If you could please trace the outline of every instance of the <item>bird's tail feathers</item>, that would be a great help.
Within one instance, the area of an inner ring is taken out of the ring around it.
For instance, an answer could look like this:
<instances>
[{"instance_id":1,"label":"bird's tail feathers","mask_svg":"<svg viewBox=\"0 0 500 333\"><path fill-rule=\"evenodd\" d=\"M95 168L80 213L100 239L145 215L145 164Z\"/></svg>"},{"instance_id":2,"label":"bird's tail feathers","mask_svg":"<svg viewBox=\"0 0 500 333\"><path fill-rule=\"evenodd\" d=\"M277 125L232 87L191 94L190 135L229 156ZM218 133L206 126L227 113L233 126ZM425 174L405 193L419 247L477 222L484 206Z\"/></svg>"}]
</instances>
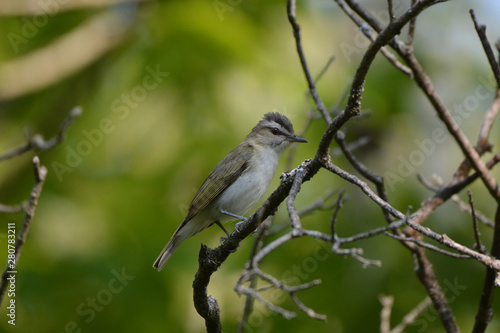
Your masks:
<instances>
[{"instance_id":1,"label":"bird's tail feathers","mask_svg":"<svg viewBox=\"0 0 500 333\"><path fill-rule=\"evenodd\" d=\"M159 271L161 271L164 266L180 244L182 242L178 240L178 235L174 234L174 235L163 249L153 265L153 267Z\"/></svg>"},{"instance_id":2,"label":"bird's tail feathers","mask_svg":"<svg viewBox=\"0 0 500 333\"><path fill-rule=\"evenodd\" d=\"M207 228L212 224L209 219L199 214L190 220L184 220L175 232L153 265L159 272L165 265L174 252L183 241L191 237L197 233Z\"/></svg>"}]
</instances>

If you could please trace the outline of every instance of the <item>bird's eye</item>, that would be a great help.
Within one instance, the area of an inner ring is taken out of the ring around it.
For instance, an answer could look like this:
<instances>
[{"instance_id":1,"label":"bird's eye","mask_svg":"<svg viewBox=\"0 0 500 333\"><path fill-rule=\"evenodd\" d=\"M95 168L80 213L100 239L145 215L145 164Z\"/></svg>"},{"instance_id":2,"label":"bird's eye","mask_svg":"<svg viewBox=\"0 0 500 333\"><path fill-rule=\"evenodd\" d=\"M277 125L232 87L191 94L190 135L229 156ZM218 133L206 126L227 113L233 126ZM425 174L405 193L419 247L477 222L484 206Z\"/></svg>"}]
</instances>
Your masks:
<instances>
[{"instance_id":1,"label":"bird's eye","mask_svg":"<svg viewBox=\"0 0 500 333\"><path fill-rule=\"evenodd\" d=\"M277 135L281 133L279 129L275 127L271 127L273 128L270 128L271 132L275 135Z\"/></svg>"}]
</instances>

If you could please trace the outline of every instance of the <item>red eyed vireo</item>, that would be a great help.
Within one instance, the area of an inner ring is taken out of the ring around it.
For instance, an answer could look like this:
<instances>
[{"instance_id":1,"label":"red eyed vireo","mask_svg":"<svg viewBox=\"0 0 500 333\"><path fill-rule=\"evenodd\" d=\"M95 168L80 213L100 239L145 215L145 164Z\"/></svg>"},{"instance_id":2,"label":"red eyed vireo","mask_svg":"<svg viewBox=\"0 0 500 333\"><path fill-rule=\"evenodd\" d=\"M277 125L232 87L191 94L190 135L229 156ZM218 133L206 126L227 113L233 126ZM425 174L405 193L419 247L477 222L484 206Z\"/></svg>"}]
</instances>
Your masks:
<instances>
[{"instance_id":1,"label":"red eyed vireo","mask_svg":"<svg viewBox=\"0 0 500 333\"><path fill-rule=\"evenodd\" d=\"M216 223L229 236L227 232L221 223L233 219L247 220L242 216L259 201L267 190L272 179L276 172L280 156L292 142L305 142L309 141L294 134L293 125L287 117L278 113L267 113L239 145L223 158L214 168L197 192L189 207L187 215L173 235L152 266L160 271L177 248L183 241Z\"/></svg>"}]
</instances>

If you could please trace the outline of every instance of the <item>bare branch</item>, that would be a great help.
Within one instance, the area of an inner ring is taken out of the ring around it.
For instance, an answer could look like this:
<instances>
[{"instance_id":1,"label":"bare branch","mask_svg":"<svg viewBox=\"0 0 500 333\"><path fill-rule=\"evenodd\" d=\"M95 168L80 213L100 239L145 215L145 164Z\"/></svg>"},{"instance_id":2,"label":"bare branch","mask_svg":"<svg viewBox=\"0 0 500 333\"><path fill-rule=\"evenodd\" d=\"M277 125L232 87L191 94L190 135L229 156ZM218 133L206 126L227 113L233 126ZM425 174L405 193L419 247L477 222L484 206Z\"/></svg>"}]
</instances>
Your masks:
<instances>
[{"instance_id":1,"label":"bare branch","mask_svg":"<svg viewBox=\"0 0 500 333\"><path fill-rule=\"evenodd\" d=\"M390 333L401 333L411 324L412 324L421 313L432 304L431 298L427 297L415 307L415 308L406 315L405 315L400 324L399 324L390 331Z\"/></svg>"},{"instance_id":2,"label":"bare branch","mask_svg":"<svg viewBox=\"0 0 500 333\"><path fill-rule=\"evenodd\" d=\"M318 210L328 210L333 208L337 205L335 204L331 205L327 205L326 201L334 195L337 191L335 190L330 190L322 197L321 197L308 206L299 211L298 214L301 217L303 217L314 212Z\"/></svg>"},{"instance_id":3,"label":"bare branch","mask_svg":"<svg viewBox=\"0 0 500 333\"><path fill-rule=\"evenodd\" d=\"M262 248L265 236L267 235L272 222L272 218L268 218L262 222L256 235L250 256L249 262L250 263L246 265L246 269L238 281L234 289L237 290L237 287L242 284L245 277L245 271L247 271L249 267L253 267L254 263L254 257L258 251ZM249 317L253 310L254 299L252 295L248 294L246 296L245 304L242 317L238 326L238 332L243 333L248 323ZM255 289L257 285L257 278L255 274L250 277L250 289Z\"/></svg>"},{"instance_id":4,"label":"bare branch","mask_svg":"<svg viewBox=\"0 0 500 333\"><path fill-rule=\"evenodd\" d=\"M21 251L23 246L26 241L27 236L35 211L47 174L47 170L45 166L41 166L38 156L33 157L33 163L35 183L31 192L31 196L25 212L25 216L15 244L14 255L13 262L8 261L7 266L1 277L0 288L0 305L3 299L7 285L7 279L11 274L15 274L17 265L19 261Z\"/></svg>"},{"instance_id":5,"label":"bare branch","mask_svg":"<svg viewBox=\"0 0 500 333\"><path fill-rule=\"evenodd\" d=\"M361 113L361 98L367 73L378 51L383 51L385 45L391 45L407 63L417 82L433 105L466 156L478 172L470 176L441 189L436 194L441 200L449 197L479 177L495 197L494 187L496 183L489 173L490 163L486 164L481 161L479 152L475 150L456 124L433 89L432 83L411 52L410 43L405 47L396 37L404 26L415 19L425 8L443 1L435 0L412 1L412 8L396 19L392 19L388 26L384 27L370 17L363 14L364 9L354 0L346 0L351 8L358 6L354 11L378 33L376 37L371 28L365 29L367 34L373 36L372 44L365 54L353 80L345 110L340 112L334 119L329 119L329 115L318 94L306 61L300 35L300 28L296 21L295 1L289 0L287 8L289 21L293 29L297 50L310 92L318 110L329 125L321 139L314 159L305 161L301 166L284 175L281 184L258 210L243 224L243 230L233 232L224 244L213 250L205 250L210 254L200 252L200 268L197 274L206 275L204 281L208 284L210 276L229 255L229 250L234 250L239 241L249 235L260 223L266 217L273 213L288 194L287 207L293 229L260 249L251 259L237 286L252 279L253 273L272 284L257 290L255 284L251 286L248 299L260 297L259 293L270 288L279 288L285 290L292 290L292 300L296 298L292 289L275 278L260 271L258 265L270 252L294 238L306 236L333 243L332 247L334 252L358 256L361 260L359 249L342 250L339 246L355 239L362 239L392 230L396 232L392 237L397 239L410 248L417 259L417 274L427 289L447 331L458 331L454 316L439 285L431 264L425 254L423 247L457 258L474 258L493 270L500 270L500 260L468 248L443 235L421 225L422 219L419 215L407 216L390 205L383 189L383 180L360 162L346 147L343 136L339 131L347 121ZM386 228L380 228L346 238L339 238L335 233L335 212L332 218L332 236L317 231L304 229L300 221L300 215L295 208L295 199L302 183L310 179L322 167L357 186L384 211L389 224ZM377 186L378 195L364 182L355 176L335 166L330 159L330 146L333 139L337 139L344 153L359 172ZM458 251L460 255L447 251L426 243L420 239L421 235L428 237L450 249ZM404 236L399 229L404 224L416 231L418 237ZM314 317L316 313L297 300L297 306ZM393 13L392 2L389 0L389 11ZM206 284L202 294L206 297ZM205 297L201 302L206 303L209 298ZM492 165L498 162L496 156Z\"/></svg>"},{"instance_id":6,"label":"bare branch","mask_svg":"<svg viewBox=\"0 0 500 333\"><path fill-rule=\"evenodd\" d=\"M448 187L439 187L433 184L427 180L420 174L418 174L418 179L425 187L434 192L439 193L445 192ZM473 214L471 209L470 204L468 205L463 201L460 198L457 194L452 194L449 198L455 203L456 203L461 210L466 212L469 214ZM479 220L484 224L492 228L494 227L494 222L492 221L483 214L475 210L475 218ZM486 166L491 169L490 162ZM458 191L465 187L464 185L462 188L456 189L457 193ZM423 219L419 219L419 223L422 224ZM418 217L422 217L417 212Z\"/></svg>"},{"instance_id":7,"label":"bare branch","mask_svg":"<svg viewBox=\"0 0 500 333\"><path fill-rule=\"evenodd\" d=\"M382 309L380 315L381 322L380 323L380 332L383 333L390 333L391 331L390 319L391 317L392 309L394 302L394 298L395 297L391 296L380 295L379 300L382 305Z\"/></svg>"},{"instance_id":8,"label":"bare branch","mask_svg":"<svg viewBox=\"0 0 500 333\"><path fill-rule=\"evenodd\" d=\"M464 201L461 200L457 194L456 194L451 197L452 201L457 204L460 209L461 210L466 212L472 216L473 212L470 204L470 202L468 206ZM494 228L494 222L483 214L479 212L475 209L474 212L475 219L480 221L485 225L491 228Z\"/></svg>"},{"instance_id":9,"label":"bare branch","mask_svg":"<svg viewBox=\"0 0 500 333\"><path fill-rule=\"evenodd\" d=\"M258 300L270 310L277 313L281 314L284 318L289 319L296 317L296 313L289 311L266 300L254 289L245 287L246 286L239 285L236 287L236 291L240 294L244 294L252 297Z\"/></svg>"},{"instance_id":10,"label":"bare branch","mask_svg":"<svg viewBox=\"0 0 500 333\"><path fill-rule=\"evenodd\" d=\"M286 202L289 215L293 229L301 229L302 227L299 215L295 207L295 199L297 195L300 190L300 186L304 177L304 173L303 169L298 168L295 174L295 178L294 180L288 196L287 202Z\"/></svg>"},{"instance_id":11,"label":"bare branch","mask_svg":"<svg viewBox=\"0 0 500 333\"><path fill-rule=\"evenodd\" d=\"M331 236L332 243L335 242L337 237L336 228L337 215L339 211L342 207L343 205L343 200L344 191L342 190L339 194L336 202L335 209L334 209L330 220L330 224Z\"/></svg>"},{"instance_id":12,"label":"bare branch","mask_svg":"<svg viewBox=\"0 0 500 333\"><path fill-rule=\"evenodd\" d=\"M486 275L476 316L475 324L473 329L473 333L484 333L493 316L493 310L492 305L495 286L499 286L498 275L499 270L492 267L489 267L486 272ZM500 204L497 207L495 218L495 226L493 236L493 242L490 253L495 258L500 258Z\"/></svg>"},{"instance_id":13,"label":"bare branch","mask_svg":"<svg viewBox=\"0 0 500 333\"><path fill-rule=\"evenodd\" d=\"M497 94L490 107L486 113L481 124L478 137L477 148L480 153L486 151L490 151L492 146L489 142L489 137L493 124L499 113L500 109L500 94L498 89Z\"/></svg>"},{"instance_id":14,"label":"bare branch","mask_svg":"<svg viewBox=\"0 0 500 333\"><path fill-rule=\"evenodd\" d=\"M348 16L353 20L363 33L370 41L374 42L376 38L372 31L363 21L358 18L346 4L343 0L335 0L339 6L346 14ZM404 74L412 78L412 73L410 69L406 66L401 63L386 47L382 47L380 50L383 55L398 69ZM392 19L391 23L394 21Z\"/></svg>"},{"instance_id":15,"label":"bare branch","mask_svg":"<svg viewBox=\"0 0 500 333\"><path fill-rule=\"evenodd\" d=\"M351 152L362 147L366 145L370 142L369 138L365 136L366 137L361 137L352 142L348 143L345 145L345 149ZM341 149L339 148L335 148L331 151L330 155L333 157L337 156L341 156L343 153Z\"/></svg>"},{"instance_id":16,"label":"bare branch","mask_svg":"<svg viewBox=\"0 0 500 333\"><path fill-rule=\"evenodd\" d=\"M480 238L480 233L478 227L477 219L472 197L472 192L468 189L469 202L471 210L474 234L476 242L475 246L474 247L480 252L484 254L486 254L486 250L484 246L482 244Z\"/></svg>"},{"instance_id":17,"label":"bare branch","mask_svg":"<svg viewBox=\"0 0 500 333\"><path fill-rule=\"evenodd\" d=\"M23 203L13 206L8 205L0 204L0 213L17 213L25 211L25 210L27 207L28 202L23 202Z\"/></svg>"},{"instance_id":18,"label":"bare branch","mask_svg":"<svg viewBox=\"0 0 500 333\"><path fill-rule=\"evenodd\" d=\"M497 86L500 90L500 68L499 64L496 59L491 46L487 38L486 33L486 25L479 25L476 19L475 15L474 10L470 9L470 14L474 24L476 30L491 67L495 78L497 82Z\"/></svg>"},{"instance_id":19,"label":"bare branch","mask_svg":"<svg viewBox=\"0 0 500 333\"><path fill-rule=\"evenodd\" d=\"M415 238L411 237L403 237L395 235L392 234L388 232L384 232L384 234L390 237L400 241L408 242L412 242L424 248L429 249L436 252L453 258L460 259L471 259L471 257L467 255L462 255L454 253L444 250Z\"/></svg>"},{"instance_id":20,"label":"bare branch","mask_svg":"<svg viewBox=\"0 0 500 333\"><path fill-rule=\"evenodd\" d=\"M371 199L378 205L387 211L396 218L406 220L406 224L413 229L422 234L440 243L461 253L472 257L484 264L486 266L495 270L500 270L500 260L483 254L468 248L454 241L446 235L434 232L428 228L422 226L411 219L406 219L405 215L391 206L391 205L383 200L373 192L365 182L334 165L330 161L323 166L328 170L357 186Z\"/></svg>"},{"instance_id":21,"label":"bare branch","mask_svg":"<svg viewBox=\"0 0 500 333\"><path fill-rule=\"evenodd\" d=\"M314 319L325 321L327 320L327 316L326 315L317 313L312 309L304 305L300 300L294 293L289 294L291 295L292 300L296 303L298 307L310 317Z\"/></svg>"},{"instance_id":22,"label":"bare branch","mask_svg":"<svg viewBox=\"0 0 500 333\"><path fill-rule=\"evenodd\" d=\"M390 22L393 22L395 18L395 16L393 6L393 1L391 0L386 1L388 2L388 10Z\"/></svg>"},{"instance_id":23,"label":"bare branch","mask_svg":"<svg viewBox=\"0 0 500 333\"><path fill-rule=\"evenodd\" d=\"M332 120L318 93L317 92L314 81L310 73L303 49L301 40L300 27L296 21L296 7L295 0L287 0L287 8L288 18L293 30L294 37L295 37L297 53L298 53L303 70L309 87L310 93L316 105L317 109L325 120L327 124L330 124Z\"/></svg>"},{"instance_id":24,"label":"bare branch","mask_svg":"<svg viewBox=\"0 0 500 333\"><path fill-rule=\"evenodd\" d=\"M480 176L477 172L469 176L459 182L456 182L453 180L447 185L441 189L431 198L427 199L415 213L414 218L415 222L422 224L429 216L433 212L445 202L449 199L455 194L459 192L467 186L473 183ZM496 154L491 160L486 163L486 168L492 169L500 160L500 154Z\"/></svg>"},{"instance_id":25,"label":"bare branch","mask_svg":"<svg viewBox=\"0 0 500 333\"><path fill-rule=\"evenodd\" d=\"M62 123L60 127L57 135L46 141L45 141L41 135L36 135L32 137L28 136L28 142L25 144L16 148L11 149L0 156L0 162L20 155L28 151L33 150L47 150L52 148L59 144L64 138L67 130L72 121L82 113L82 108L79 106L73 108L70 112L68 116Z\"/></svg>"},{"instance_id":26,"label":"bare branch","mask_svg":"<svg viewBox=\"0 0 500 333\"><path fill-rule=\"evenodd\" d=\"M219 267L213 267L215 259L212 252L206 246L202 244L199 256L199 262L200 266L193 282L193 299L196 310L205 320L206 327L208 333L218 333L222 332L220 320L219 307L215 298L207 295L207 287L210 281L211 274Z\"/></svg>"},{"instance_id":27,"label":"bare branch","mask_svg":"<svg viewBox=\"0 0 500 333\"><path fill-rule=\"evenodd\" d=\"M408 34L406 43L406 47L411 49L412 47L413 49L413 44L416 27L416 18L414 18L410 21L409 25ZM418 0L411 0L411 5L412 7L416 4L414 3Z\"/></svg>"},{"instance_id":28,"label":"bare branch","mask_svg":"<svg viewBox=\"0 0 500 333\"><path fill-rule=\"evenodd\" d=\"M233 231L223 244L214 249L209 249L203 244L199 254L199 267L193 282L193 297L196 310L205 320L207 330L215 332L221 329L220 324L219 309L215 298L207 296L207 287L210 281L211 276L227 258L232 253L236 252L238 245L243 239L247 237L269 216L275 213L279 205L286 197L290 191L294 180L297 169L295 169L290 172L282 174L282 180L280 185L268 198L261 207L246 220L238 230ZM308 180L319 171L320 166L318 162L314 160L309 160L302 163L299 167L304 170L304 181ZM254 262L258 261L257 256L254 256Z\"/></svg>"}]
</instances>

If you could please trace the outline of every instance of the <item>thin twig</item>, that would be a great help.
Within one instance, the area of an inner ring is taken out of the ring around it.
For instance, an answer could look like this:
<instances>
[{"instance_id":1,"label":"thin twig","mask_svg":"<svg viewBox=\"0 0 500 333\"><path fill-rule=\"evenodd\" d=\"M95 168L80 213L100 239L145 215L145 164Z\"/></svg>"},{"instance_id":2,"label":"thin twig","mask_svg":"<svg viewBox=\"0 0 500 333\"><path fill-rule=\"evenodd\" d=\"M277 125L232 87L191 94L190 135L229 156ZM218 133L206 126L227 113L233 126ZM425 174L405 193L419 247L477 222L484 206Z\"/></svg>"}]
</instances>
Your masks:
<instances>
[{"instance_id":1,"label":"thin twig","mask_svg":"<svg viewBox=\"0 0 500 333\"><path fill-rule=\"evenodd\" d=\"M337 215L340 209L342 208L343 204L343 200L344 190L342 190L339 194L337 199L336 204L331 217L330 221L331 237L332 243L336 241L336 239L335 239L337 235L336 231L336 227Z\"/></svg>"},{"instance_id":2,"label":"thin twig","mask_svg":"<svg viewBox=\"0 0 500 333\"><path fill-rule=\"evenodd\" d=\"M485 255L476 251L470 249L454 241L446 235L437 233L426 227L422 226L411 219L406 219L406 215L394 208L388 203L375 194L365 182L334 165L330 162L326 162L324 166L326 169L357 186L371 199L378 205L389 212L393 216L396 218L406 220L406 224L416 231L438 242L463 254L473 257L484 265L495 270L500 270L500 260L490 256Z\"/></svg>"},{"instance_id":3,"label":"thin twig","mask_svg":"<svg viewBox=\"0 0 500 333\"><path fill-rule=\"evenodd\" d=\"M460 197L456 194L451 197L452 202L456 203L461 211L464 211L471 215L473 214L470 203L467 205L462 199L461 201ZM479 220L480 221L485 225L491 228L494 228L494 222L483 214L479 212L475 208L474 213L475 219Z\"/></svg>"},{"instance_id":4,"label":"thin twig","mask_svg":"<svg viewBox=\"0 0 500 333\"><path fill-rule=\"evenodd\" d=\"M425 179L421 173L417 175L419 181L427 188L432 191L437 193L441 193L450 187L443 188L445 187L439 187L435 185L426 179ZM460 198L456 193L450 196L452 202L457 204L461 211L464 211L472 215L471 207L464 202ZM481 213L476 210L475 213L475 217L484 224L489 227L493 228L495 223ZM488 163L486 167L491 168ZM417 213L419 217L421 216Z\"/></svg>"},{"instance_id":5,"label":"thin twig","mask_svg":"<svg viewBox=\"0 0 500 333\"><path fill-rule=\"evenodd\" d=\"M476 319L472 333L484 333L493 316L493 310L492 305L495 287L499 286L498 277L499 269L494 269L493 267L489 267L486 272L486 276L484 282L480 300L477 312L475 319ZM495 216L495 226L493 234L493 240L490 252L493 258L500 258L500 204L498 204Z\"/></svg>"},{"instance_id":6,"label":"thin twig","mask_svg":"<svg viewBox=\"0 0 500 333\"><path fill-rule=\"evenodd\" d=\"M25 211L25 210L27 207L28 202L24 202L20 204L13 206L8 205L0 204L0 213L19 213Z\"/></svg>"},{"instance_id":7,"label":"thin twig","mask_svg":"<svg viewBox=\"0 0 500 333\"><path fill-rule=\"evenodd\" d=\"M303 49L301 40L300 27L296 20L296 5L295 0L287 0L287 8L288 18L293 30L294 37L296 42L296 47L303 70L309 87L310 93L313 99L318 110L324 119L327 124L330 124L332 120L318 93L316 89L315 83L310 73Z\"/></svg>"},{"instance_id":8,"label":"thin twig","mask_svg":"<svg viewBox=\"0 0 500 333\"><path fill-rule=\"evenodd\" d=\"M453 197L453 195L459 192L479 178L479 173L477 172L457 182L453 180L448 184L440 189L434 196L426 200L415 213L414 221L420 224L422 224L430 215L433 212L445 202L449 199ZM486 163L486 168L491 169L500 162L500 154L496 154L491 160Z\"/></svg>"},{"instance_id":9,"label":"thin twig","mask_svg":"<svg viewBox=\"0 0 500 333\"><path fill-rule=\"evenodd\" d=\"M346 149L352 152L353 151L367 145L369 142L370 144L370 138L366 136L365 137L361 137L352 142L346 144ZM335 148L331 150L330 154L332 157L341 156L344 154L340 148Z\"/></svg>"},{"instance_id":10,"label":"thin twig","mask_svg":"<svg viewBox=\"0 0 500 333\"><path fill-rule=\"evenodd\" d=\"M468 255L464 255L458 254L444 250L415 238L409 237L402 237L392 234L388 232L384 232L384 234L399 241L412 242L420 246L438 253L457 259L473 259Z\"/></svg>"},{"instance_id":11,"label":"thin twig","mask_svg":"<svg viewBox=\"0 0 500 333\"><path fill-rule=\"evenodd\" d=\"M327 316L323 314L320 314L316 312L312 309L308 307L297 297L295 293L290 293L290 295L292 299L300 309L310 317L314 319L325 321L327 320Z\"/></svg>"},{"instance_id":12,"label":"thin twig","mask_svg":"<svg viewBox=\"0 0 500 333\"><path fill-rule=\"evenodd\" d=\"M327 210L331 209L335 207L335 203L333 204L327 205L326 201L334 195L337 191L335 190L330 190L323 196L318 199L308 206L299 211L298 214L301 217L311 214L319 210Z\"/></svg>"},{"instance_id":13,"label":"thin twig","mask_svg":"<svg viewBox=\"0 0 500 333\"><path fill-rule=\"evenodd\" d=\"M500 111L500 97L499 90L497 90L497 94L490 107L487 111L483 118L479 131L476 147L476 149L479 155L482 155L486 152L491 151L492 146L489 142L489 138L493 124ZM454 174L452 179L451 184L458 182L464 179L469 173L472 166L471 161L466 158L461 164Z\"/></svg>"},{"instance_id":14,"label":"thin twig","mask_svg":"<svg viewBox=\"0 0 500 333\"><path fill-rule=\"evenodd\" d=\"M295 294L298 291L305 290L321 284L321 280L317 279L310 282L306 283L296 286L289 286L270 275L265 273L258 269L255 269L256 273L263 279L269 282L276 288L282 289L290 295L292 299L302 311L312 318L320 320L326 320L326 315L318 314L314 311L302 303Z\"/></svg>"},{"instance_id":15,"label":"thin twig","mask_svg":"<svg viewBox=\"0 0 500 333\"><path fill-rule=\"evenodd\" d=\"M480 234L477 221L476 214L473 202L472 196L472 192L468 189L469 202L471 210L474 234L476 243L474 247L480 252L484 254L486 254L486 250L484 246L482 244L480 238Z\"/></svg>"},{"instance_id":16,"label":"thin twig","mask_svg":"<svg viewBox=\"0 0 500 333\"><path fill-rule=\"evenodd\" d=\"M413 49L413 44L416 27L416 18L413 18L410 22L409 24L408 33L406 44L406 47L411 49L412 47ZM413 7L415 4L417 0L411 0L411 6Z\"/></svg>"},{"instance_id":17,"label":"thin twig","mask_svg":"<svg viewBox=\"0 0 500 333\"><path fill-rule=\"evenodd\" d=\"M49 140L45 141L42 136L37 134L32 137L28 135L27 143L18 147L12 149L6 152L0 156L0 162L20 155L28 151L33 150L47 150L52 148L59 144L64 138L66 132L73 119L80 115L82 112L82 108L78 106L71 110L68 116L62 123L59 129L58 134Z\"/></svg>"},{"instance_id":18,"label":"thin twig","mask_svg":"<svg viewBox=\"0 0 500 333\"><path fill-rule=\"evenodd\" d=\"M30 226L35 213L35 211L47 174L47 170L45 166L41 166L38 156L33 157L33 164L35 179L35 183L33 187L28 205L25 212L25 216L15 244L13 261L8 260L7 266L1 277L0 288L0 305L1 305L7 285L7 278L16 272L16 268L19 261L21 250L26 241Z\"/></svg>"},{"instance_id":19,"label":"thin twig","mask_svg":"<svg viewBox=\"0 0 500 333\"><path fill-rule=\"evenodd\" d=\"M335 60L335 56L333 54L328 60L322 69L316 77L314 81L315 84L317 84L322 78L326 73Z\"/></svg>"},{"instance_id":20,"label":"thin twig","mask_svg":"<svg viewBox=\"0 0 500 333\"><path fill-rule=\"evenodd\" d=\"M416 307L407 314L405 315L400 324L399 324L390 331L390 333L402 333L409 325L413 324L418 316L426 309L432 304L432 299L431 301L430 297L426 297L423 301L419 303Z\"/></svg>"},{"instance_id":21,"label":"thin twig","mask_svg":"<svg viewBox=\"0 0 500 333\"><path fill-rule=\"evenodd\" d=\"M250 256L249 262L246 268L253 267L254 263L254 257L258 251L262 248L265 236L268 232L272 222L272 218L267 218L261 225L255 238L254 242ZM238 333L243 333L248 323L249 318L253 310L254 299L252 295L248 294L247 293L244 308L242 318L239 323L238 328ZM250 284L249 288L255 289L257 285L257 279L255 275L250 276ZM235 287L235 291L243 282L243 275L246 273L243 273Z\"/></svg>"},{"instance_id":22,"label":"thin twig","mask_svg":"<svg viewBox=\"0 0 500 333\"><path fill-rule=\"evenodd\" d=\"M353 242L364 239L370 238L374 236L398 229L405 225L406 222L403 220L397 220L384 227L380 227L366 232L361 233L348 237L340 238L337 240L341 245Z\"/></svg>"},{"instance_id":23,"label":"thin twig","mask_svg":"<svg viewBox=\"0 0 500 333\"><path fill-rule=\"evenodd\" d=\"M393 22L395 18L394 10L393 5L393 1L391 0L386 1L388 2L388 10L390 22Z\"/></svg>"},{"instance_id":24,"label":"thin twig","mask_svg":"<svg viewBox=\"0 0 500 333\"><path fill-rule=\"evenodd\" d=\"M302 128L299 135L304 137L306 132L312 123L314 121L312 120L321 119L314 116L318 113L314 113L312 109L311 111L309 104L309 99L311 95L311 90L308 90L306 94L306 102L307 106L306 107L308 111L308 116L305 123ZM292 163L297 150L299 145L292 145L289 150L286 161L285 166L285 170L291 169ZM335 56L331 56L326 63L320 72L316 77L313 84L317 84L328 70L335 59Z\"/></svg>"},{"instance_id":25,"label":"thin twig","mask_svg":"<svg viewBox=\"0 0 500 333\"><path fill-rule=\"evenodd\" d=\"M345 3L343 0L335 0L339 6L346 14L348 16L354 21L363 33L371 42L374 42L376 38L375 36L366 24L359 19ZM390 62L399 70L404 74L411 78L412 78L412 73L410 69L406 66L401 63L385 46L380 49L381 52L386 58Z\"/></svg>"},{"instance_id":26,"label":"thin twig","mask_svg":"<svg viewBox=\"0 0 500 333\"><path fill-rule=\"evenodd\" d=\"M368 259L363 257L363 249L359 248L341 249L340 247L344 244L355 240L360 239L371 237L379 233L375 230L355 235L348 238L341 238L337 235L336 230L336 225L337 215L342 206L343 190L338 197L336 206L332 214L330 221L331 237L332 247L332 251L336 254L343 256L350 256L362 263L364 268L372 265L380 267L381 265L381 261Z\"/></svg>"},{"instance_id":27,"label":"thin twig","mask_svg":"<svg viewBox=\"0 0 500 333\"><path fill-rule=\"evenodd\" d=\"M477 145L479 153L485 152L491 150L492 146L489 142L489 136L494 122L499 113L500 109L500 94L498 89L497 94L490 107L483 118L479 132Z\"/></svg>"},{"instance_id":28,"label":"thin twig","mask_svg":"<svg viewBox=\"0 0 500 333\"><path fill-rule=\"evenodd\" d=\"M295 207L295 199L300 189L301 184L304 176L304 170L299 168L297 171L286 203L291 223L293 229L301 229L302 227L300 220L300 217Z\"/></svg>"},{"instance_id":29,"label":"thin twig","mask_svg":"<svg viewBox=\"0 0 500 333\"><path fill-rule=\"evenodd\" d=\"M296 313L285 309L270 302L265 299L254 289L250 288L241 285L237 287L237 291L238 293L247 295L259 301L270 310L277 313L281 314L285 319L291 319L295 317L296 317Z\"/></svg>"},{"instance_id":30,"label":"thin twig","mask_svg":"<svg viewBox=\"0 0 500 333\"><path fill-rule=\"evenodd\" d=\"M486 26L478 24L476 19L475 14L473 9L470 9L470 14L474 24L476 30L491 67L495 78L497 83L497 86L500 90L500 68L499 64L496 59L491 46L487 38L486 33Z\"/></svg>"},{"instance_id":31,"label":"thin twig","mask_svg":"<svg viewBox=\"0 0 500 333\"><path fill-rule=\"evenodd\" d=\"M426 179L422 174L418 173L417 176L417 178L420 182L423 185L428 189L434 192L438 192L441 188L435 184Z\"/></svg>"},{"instance_id":32,"label":"thin twig","mask_svg":"<svg viewBox=\"0 0 500 333\"><path fill-rule=\"evenodd\" d=\"M383 333L391 333L391 327L390 322L392 310L394 302L394 298L395 297L391 296L380 295L379 300L382 306L382 309L380 313L380 332Z\"/></svg>"}]
</instances>

